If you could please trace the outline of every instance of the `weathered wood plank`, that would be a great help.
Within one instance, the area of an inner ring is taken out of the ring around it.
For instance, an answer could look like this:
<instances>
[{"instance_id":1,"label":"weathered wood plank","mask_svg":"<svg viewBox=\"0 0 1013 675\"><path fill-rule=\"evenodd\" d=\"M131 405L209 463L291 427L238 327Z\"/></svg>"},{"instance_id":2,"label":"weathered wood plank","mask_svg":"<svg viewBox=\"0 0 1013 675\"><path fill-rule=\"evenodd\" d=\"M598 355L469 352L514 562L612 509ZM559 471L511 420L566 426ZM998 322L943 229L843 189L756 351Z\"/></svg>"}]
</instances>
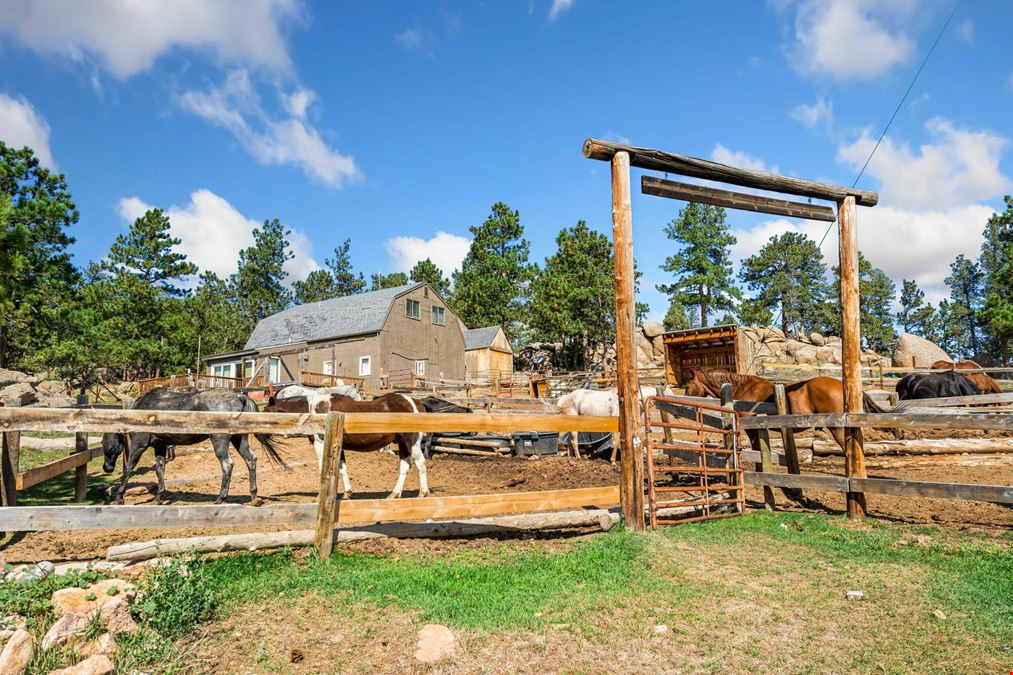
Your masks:
<instances>
[{"instance_id":1,"label":"weathered wood plank","mask_svg":"<svg viewBox=\"0 0 1013 675\"><path fill-rule=\"evenodd\" d=\"M878 194L874 192L778 175L773 173L740 168L698 158L653 149L626 145L595 139L587 139L583 146L583 155L587 158L611 162L618 153L627 153L629 165L640 168L673 173L747 187L827 200L839 201L849 195L854 196L858 205L873 206L878 203Z\"/></svg>"},{"instance_id":2,"label":"weathered wood plank","mask_svg":"<svg viewBox=\"0 0 1013 675\"><path fill-rule=\"evenodd\" d=\"M0 508L0 522L7 531L152 528L288 526L314 527L316 520L316 502L303 504L282 504L253 507L235 504L184 506L169 505L117 506L57 506ZM500 515L540 511L555 511L593 506L609 508L618 504L619 496L618 486L530 492L419 498L342 500L338 510L337 525L392 521L444 519Z\"/></svg>"},{"instance_id":3,"label":"weathered wood plank","mask_svg":"<svg viewBox=\"0 0 1013 675\"><path fill-rule=\"evenodd\" d=\"M941 483L890 479L853 478L851 481L853 490L865 492L915 497L969 500L996 503L1013 504L1013 486Z\"/></svg>"},{"instance_id":4,"label":"weathered wood plank","mask_svg":"<svg viewBox=\"0 0 1013 675\"><path fill-rule=\"evenodd\" d=\"M1009 403L1013 402L1013 391L1008 393L949 397L922 399L912 399L900 401L890 412L902 412L911 408L926 407L938 407ZM962 373L966 371L957 371Z\"/></svg>"},{"instance_id":5,"label":"weathered wood plank","mask_svg":"<svg viewBox=\"0 0 1013 675\"><path fill-rule=\"evenodd\" d=\"M760 462L760 470L765 474L772 473L773 469L769 433L769 429L761 429L756 434L759 446ZM776 505L776 501L772 489L767 485L763 485L763 492L765 507L769 510L773 511Z\"/></svg>"},{"instance_id":6,"label":"weathered wood plank","mask_svg":"<svg viewBox=\"0 0 1013 675\"><path fill-rule=\"evenodd\" d=\"M345 433L408 432L507 432L530 431L559 432L573 431L596 432L616 432L618 428L618 419L613 417L569 416L557 414L479 414L429 413L418 415L410 413L350 413L346 415Z\"/></svg>"},{"instance_id":7,"label":"weathered wood plank","mask_svg":"<svg viewBox=\"0 0 1013 675\"><path fill-rule=\"evenodd\" d=\"M740 419L740 427L744 429L773 429L788 426L795 429L819 427L845 427L850 426L868 428L943 429L1013 430L1013 415L999 415L984 413L962 413L949 411L944 414L937 413L925 414L881 413L839 413L804 415L760 416Z\"/></svg>"},{"instance_id":8,"label":"weathered wood plank","mask_svg":"<svg viewBox=\"0 0 1013 675\"><path fill-rule=\"evenodd\" d=\"M742 400L735 400L733 403L733 409L738 412L745 412L763 415L772 415L777 414L777 409L775 403L750 401ZM671 396L676 399L684 400L690 403L704 403L716 406L721 405L720 399L711 397L699 397L684 395Z\"/></svg>"},{"instance_id":9,"label":"weathered wood plank","mask_svg":"<svg viewBox=\"0 0 1013 675\"><path fill-rule=\"evenodd\" d=\"M780 431L782 440L782 445L787 463L789 473L797 475L801 473L794 433L790 427L782 427ZM774 396L778 414L783 415L788 414L786 391L783 383L775 383L774 388ZM804 497L802 490L790 488L784 490L784 494L789 498L795 501L802 501Z\"/></svg>"},{"instance_id":10,"label":"weathered wood plank","mask_svg":"<svg viewBox=\"0 0 1013 675\"><path fill-rule=\"evenodd\" d=\"M88 471L86 463L82 463L75 468L75 493L74 498L75 502L81 503L87 500L87 491ZM77 433L75 436L75 449L71 454L71 456L89 451L89 457L91 456L88 443L88 434L84 433Z\"/></svg>"},{"instance_id":11,"label":"weathered wood plank","mask_svg":"<svg viewBox=\"0 0 1013 675\"><path fill-rule=\"evenodd\" d=\"M740 418L739 424L741 429L778 429L784 426L788 426L794 429L804 429L818 427L830 428L835 427L843 427L848 424L847 417L844 413L830 413L826 414L805 414L756 416Z\"/></svg>"},{"instance_id":12,"label":"weathered wood plank","mask_svg":"<svg viewBox=\"0 0 1013 675\"><path fill-rule=\"evenodd\" d=\"M342 457L345 413L327 413L326 431L323 440L324 447L317 506L316 545L318 556L322 558L329 558L333 550L333 538L335 518L339 506L337 500L340 464Z\"/></svg>"},{"instance_id":13,"label":"weathered wood plank","mask_svg":"<svg viewBox=\"0 0 1013 675\"><path fill-rule=\"evenodd\" d=\"M101 455L101 448L95 448L77 452L66 457L19 473L16 478L16 489L22 491L69 471L85 466L92 458Z\"/></svg>"},{"instance_id":14,"label":"weathered wood plank","mask_svg":"<svg viewBox=\"0 0 1013 675\"><path fill-rule=\"evenodd\" d=\"M847 492L850 486L849 481L846 477L808 474L799 475L761 472L743 472L745 484L779 487L797 488L814 490Z\"/></svg>"},{"instance_id":15,"label":"weathered wood plank","mask_svg":"<svg viewBox=\"0 0 1013 675\"><path fill-rule=\"evenodd\" d=\"M838 204L839 255L842 356L842 376L844 412L849 414L863 412L863 396L861 375L859 251L857 241L856 203L854 195L846 195ZM844 428L845 475L849 477L866 477L861 428L848 426ZM846 494L848 517L856 520L866 514L866 500L862 493L851 491Z\"/></svg>"},{"instance_id":16,"label":"weathered wood plank","mask_svg":"<svg viewBox=\"0 0 1013 675\"><path fill-rule=\"evenodd\" d=\"M702 186L661 179L651 176L642 176L642 193L691 202L707 204L755 212L829 222L836 221L836 213L832 207L810 204L741 193Z\"/></svg>"}]
</instances>

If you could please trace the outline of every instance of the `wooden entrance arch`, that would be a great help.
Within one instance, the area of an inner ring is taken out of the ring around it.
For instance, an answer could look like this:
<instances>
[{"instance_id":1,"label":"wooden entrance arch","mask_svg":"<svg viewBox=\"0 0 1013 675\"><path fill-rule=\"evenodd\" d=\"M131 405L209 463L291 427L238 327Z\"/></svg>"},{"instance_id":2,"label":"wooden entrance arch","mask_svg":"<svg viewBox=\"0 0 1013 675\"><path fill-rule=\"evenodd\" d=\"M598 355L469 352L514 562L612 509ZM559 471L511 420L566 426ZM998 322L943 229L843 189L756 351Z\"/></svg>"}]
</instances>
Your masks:
<instances>
[{"instance_id":1,"label":"wooden entrance arch","mask_svg":"<svg viewBox=\"0 0 1013 675\"><path fill-rule=\"evenodd\" d=\"M630 166L751 188L833 202L837 208L821 205L747 194L644 176L641 190L647 194L783 216L806 218L838 223L842 333L842 365L845 413L861 413L862 409L860 329L856 205L875 207L879 198L875 192L755 171L649 148L637 147L588 138L582 147L585 158L611 162L613 234L615 270L617 370L620 407L619 422L621 453L620 501L623 518L629 528L641 531L645 528L643 442L637 417L639 391L636 365L635 322ZM861 428L846 428L845 473L847 477L866 478ZM864 492L847 492L847 514L853 518L865 516Z\"/></svg>"}]
</instances>

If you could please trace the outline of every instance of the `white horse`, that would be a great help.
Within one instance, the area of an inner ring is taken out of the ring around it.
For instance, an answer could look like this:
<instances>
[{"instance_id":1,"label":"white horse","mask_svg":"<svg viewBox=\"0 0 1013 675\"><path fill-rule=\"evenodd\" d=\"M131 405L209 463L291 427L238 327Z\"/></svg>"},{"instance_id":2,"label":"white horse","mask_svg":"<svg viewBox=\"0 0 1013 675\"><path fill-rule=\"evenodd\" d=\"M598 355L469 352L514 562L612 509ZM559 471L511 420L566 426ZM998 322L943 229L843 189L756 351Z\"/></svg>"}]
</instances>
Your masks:
<instances>
[{"instance_id":1,"label":"white horse","mask_svg":"<svg viewBox=\"0 0 1013 675\"><path fill-rule=\"evenodd\" d=\"M353 385L341 385L329 387L307 387L299 385L289 385L279 390L275 396L275 400L282 400L299 397L309 397L323 393L333 394L345 396L358 401L363 399L358 389Z\"/></svg>"},{"instance_id":2,"label":"white horse","mask_svg":"<svg viewBox=\"0 0 1013 675\"><path fill-rule=\"evenodd\" d=\"M619 405L618 392L616 388L604 390L577 389L560 397L557 401L557 405L563 415L590 416L602 416L619 417ZM647 397L661 394L660 388L641 386L638 406L642 410L643 402ZM579 459L578 432L572 432L568 452ZM611 462L615 463L619 445L617 433L613 432Z\"/></svg>"}]
</instances>

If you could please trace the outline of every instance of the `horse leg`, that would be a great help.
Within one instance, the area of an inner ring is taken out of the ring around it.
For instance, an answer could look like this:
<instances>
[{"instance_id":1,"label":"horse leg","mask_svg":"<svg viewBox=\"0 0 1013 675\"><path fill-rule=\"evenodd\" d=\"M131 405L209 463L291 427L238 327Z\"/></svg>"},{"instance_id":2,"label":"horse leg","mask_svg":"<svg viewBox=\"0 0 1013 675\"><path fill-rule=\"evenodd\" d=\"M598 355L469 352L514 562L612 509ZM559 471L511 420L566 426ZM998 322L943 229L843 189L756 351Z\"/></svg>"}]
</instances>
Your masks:
<instances>
[{"instance_id":1,"label":"horse leg","mask_svg":"<svg viewBox=\"0 0 1013 675\"><path fill-rule=\"evenodd\" d=\"M428 483L426 461L421 448L421 434L414 434L414 440L411 446L411 455L419 474L420 488L419 497L425 497L429 495L430 491Z\"/></svg>"},{"instance_id":2,"label":"horse leg","mask_svg":"<svg viewBox=\"0 0 1013 675\"><path fill-rule=\"evenodd\" d=\"M164 475L167 451L167 447L163 445L157 445L154 447L155 457L155 462L154 466L157 479L157 491L155 497L155 501L160 504L166 502L165 493L165 488Z\"/></svg>"},{"instance_id":3,"label":"horse leg","mask_svg":"<svg viewBox=\"0 0 1013 675\"><path fill-rule=\"evenodd\" d=\"M323 459L324 449L323 436L319 435L314 435L312 439L318 462L318 468L322 473L323 465Z\"/></svg>"},{"instance_id":4,"label":"horse leg","mask_svg":"<svg viewBox=\"0 0 1013 675\"><path fill-rule=\"evenodd\" d=\"M411 454L411 450L404 441L400 435L398 442L399 450L399 476L393 490L387 498L392 499L400 498L402 493L405 480L410 467L408 458Z\"/></svg>"},{"instance_id":5,"label":"horse leg","mask_svg":"<svg viewBox=\"0 0 1013 675\"><path fill-rule=\"evenodd\" d=\"M570 443L569 446L570 454L575 457L579 460L581 457L579 451L579 439L578 434L580 433L575 431L571 433Z\"/></svg>"},{"instance_id":6,"label":"horse leg","mask_svg":"<svg viewBox=\"0 0 1013 675\"><path fill-rule=\"evenodd\" d=\"M827 429L841 448L843 452L845 449L845 432L844 428L838 427L833 428L829 428Z\"/></svg>"},{"instance_id":7,"label":"horse leg","mask_svg":"<svg viewBox=\"0 0 1013 675\"><path fill-rule=\"evenodd\" d=\"M610 460L611 464L615 464L619 447L619 442L620 438L618 433L612 433L612 448Z\"/></svg>"},{"instance_id":8,"label":"horse leg","mask_svg":"<svg viewBox=\"0 0 1013 675\"><path fill-rule=\"evenodd\" d=\"M219 495L214 504L219 504L224 503L227 497L230 483L233 466L233 461L229 452L229 436L224 434L214 434L211 438L214 451L221 465L222 477L221 485Z\"/></svg>"},{"instance_id":9,"label":"horse leg","mask_svg":"<svg viewBox=\"0 0 1013 675\"><path fill-rule=\"evenodd\" d=\"M343 499L351 499L352 493L350 481L346 463L344 457L342 456L339 468L339 472L342 479L344 488Z\"/></svg>"},{"instance_id":10,"label":"horse leg","mask_svg":"<svg viewBox=\"0 0 1013 675\"><path fill-rule=\"evenodd\" d=\"M258 496L257 479L256 472L257 460L249 445L249 437L245 434L240 435L235 435L231 437L232 444L245 462L248 469L249 476L251 501L249 502L253 506L258 506L263 502Z\"/></svg>"}]
</instances>

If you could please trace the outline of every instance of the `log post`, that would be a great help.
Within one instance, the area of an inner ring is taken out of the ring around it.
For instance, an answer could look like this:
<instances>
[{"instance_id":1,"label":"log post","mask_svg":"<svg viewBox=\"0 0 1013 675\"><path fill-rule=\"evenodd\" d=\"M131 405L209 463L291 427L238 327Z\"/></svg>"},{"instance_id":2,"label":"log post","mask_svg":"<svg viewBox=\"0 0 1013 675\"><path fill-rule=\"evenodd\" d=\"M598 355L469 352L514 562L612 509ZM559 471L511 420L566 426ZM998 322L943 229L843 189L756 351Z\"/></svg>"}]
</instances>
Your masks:
<instances>
[{"instance_id":1,"label":"log post","mask_svg":"<svg viewBox=\"0 0 1013 675\"><path fill-rule=\"evenodd\" d=\"M855 197L848 196L838 202L840 290L840 298L842 310L842 375L845 413L861 413L863 405L860 365L861 351L860 341L859 266ZM845 477L866 478L861 429L856 427L845 427ZM849 518L860 518L866 515L866 504L864 492L846 492L847 511Z\"/></svg>"},{"instance_id":2,"label":"log post","mask_svg":"<svg viewBox=\"0 0 1013 675\"><path fill-rule=\"evenodd\" d=\"M793 429L789 427L782 427L780 431L786 460L788 473L800 475L800 464ZM789 415L784 383L774 383L774 395L777 415ZM782 488L783 493L790 499L797 502L801 502L804 498L801 488Z\"/></svg>"},{"instance_id":3,"label":"log post","mask_svg":"<svg viewBox=\"0 0 1013 675\"><path fill-rule=\"evenodd\" d=\"M75 502L81 503L86 501L87 497L87 491L88 469L87 463L75 468ZM88 440L88 434L79 432L75 434L75 448L72 454L88 451L89 447ZM77 404L84 407L88 407L88 399L87 394L82 394L77 397Z\"/></svg>"},{"instance_id":4,"label":"log post","mask_svg":"<svg viewBox=\"0 0 1013 675\"><path fill-rule=\"evenodd\" d=\"M317 520L315 541L319 558L329 558L333 550L334 536L334 525L336 521L338 505L337 498L340 475L339 470L343 451L344 413L329 412L327 416L326 429L324 437L323 462L321 471L316 520Z\"/></svg>"},{"instance_id":5,"label":"log post","mask_svg":"<svg viewBox=\"0 0 1013 675\"><path fill-rule=\"evenodd\" d=\"M760 465L760 470L764 473L769 473L773 472L773 468L772 453L770 443L769 429L764 428L757 430L757 435L761 460ZM773 511L776 505L773 489L768 485L764 485L763 490L765 509Z\"/></svg>"},{"instance_id":6,"label":"log post","mask_svg":"<svg viewBox=\"0 0 1013 675\"><path fill-rule=\"evenodd\" d=\"M17 497L16 482L19 469L20 432L6 432L0 434L0 507L12 507L17 505ZM20 401L9 402L6 407L20 407ZM0 530L0 539L7 534Z\"/></svg>"},{"instance_id":7,"label":"log post","mask_svg":"<svg viewBox=\"0 0 1013 675\"><path fill-rule=\"evenodd\" d=\"M639 398L636 357L635 322L634 271L630 177L630 158L628 152L616 152L611 161L612 203L616 312L617 382L619 405L619 432L621 451L620 508L626 527L635 531L643 531L645 527L644 500L644 472L638 420Z\"/></svg>"},{"instance_id":8,"label":"log post","mask_svg":"<svg viewBox=\"0 0 1013 675\"><path fill-rule=\"evenodd\" d=\"M729 410L729 413L723 414L723 428L727 430L738 429L733 425L734 413L734 402L733 389L731 383L723 383L719 391L719 395L721 406ZM728 450L734 450L736 443L736 439L729 434L723 434L723 447ZM728 463L725 468L739 469L739 453L734 452L727 457L729 457ZM738 512L743 512L743 501L738 501L735 506ZM742 498L743 494L739 494L738 497ZM729 485L733 484L729 479Z\"/></svg>"}]
</instances>

